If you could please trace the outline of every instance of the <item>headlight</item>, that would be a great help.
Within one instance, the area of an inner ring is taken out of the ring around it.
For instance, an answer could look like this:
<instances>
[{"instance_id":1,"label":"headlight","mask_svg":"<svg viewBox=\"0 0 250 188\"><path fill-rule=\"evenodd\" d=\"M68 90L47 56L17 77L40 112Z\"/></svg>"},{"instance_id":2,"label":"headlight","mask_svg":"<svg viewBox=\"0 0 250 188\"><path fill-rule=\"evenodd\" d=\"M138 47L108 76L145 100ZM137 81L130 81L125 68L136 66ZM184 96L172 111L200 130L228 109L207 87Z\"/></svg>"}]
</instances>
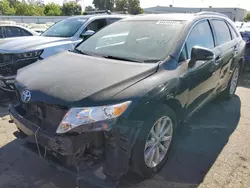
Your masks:
<instances>
[{"instance_id":1,"label":"headlight","mask_svg":"<svg viewBox=\"0 0 250 188\"><path fill-rule=\"evenodd\" d=\"M42 54L43 50L37 50L39 51L34 51L28 52L17 54L17 58L20 59L25 59L38 57Z\"/></svg>"},{"instance_id":2,"label":"headlight","mask_svg":"<svg viewBox=\"0 0 250 188\"><path fill-rule=\"evenodd\" d=\"M71 130L80 126L81 126L82 133L83 132L88 131L92 131L109 130L111 127L110 122L118 117L127 109L131 102L132 101L128 101L123 103L112 105L103 106L95 107L73 108L72 107L64 117L57 129L56 133L60 134L65 133Z\"/></svg>"}]
</instances>

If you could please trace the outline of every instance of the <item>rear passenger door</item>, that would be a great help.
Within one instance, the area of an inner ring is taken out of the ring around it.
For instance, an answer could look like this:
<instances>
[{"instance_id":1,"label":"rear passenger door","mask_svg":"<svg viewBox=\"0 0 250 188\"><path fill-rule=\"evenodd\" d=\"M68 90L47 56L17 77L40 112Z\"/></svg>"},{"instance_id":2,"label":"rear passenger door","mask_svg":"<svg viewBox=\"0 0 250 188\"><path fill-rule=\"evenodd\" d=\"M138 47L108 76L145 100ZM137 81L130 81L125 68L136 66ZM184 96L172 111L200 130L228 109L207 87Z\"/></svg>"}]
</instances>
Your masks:
<instances>
[{"instance_id":1,"label":"rear passenger door","mask_svg":"<svg viewBox=\"0 0 250 188\"><path fill-rule=\"evenodd\" d=\"M213 19L211 20L210 21L212 26L215 34L215 42L216 46L220 49L221 53L220 71L218 91L223 89L227 86L230 75L230 68L232 63L234 59L234 51L236 50L237 46L236 47L237 41L232 39L232 35L227 24L225 20Z\"/></svg>"}]
</instances>

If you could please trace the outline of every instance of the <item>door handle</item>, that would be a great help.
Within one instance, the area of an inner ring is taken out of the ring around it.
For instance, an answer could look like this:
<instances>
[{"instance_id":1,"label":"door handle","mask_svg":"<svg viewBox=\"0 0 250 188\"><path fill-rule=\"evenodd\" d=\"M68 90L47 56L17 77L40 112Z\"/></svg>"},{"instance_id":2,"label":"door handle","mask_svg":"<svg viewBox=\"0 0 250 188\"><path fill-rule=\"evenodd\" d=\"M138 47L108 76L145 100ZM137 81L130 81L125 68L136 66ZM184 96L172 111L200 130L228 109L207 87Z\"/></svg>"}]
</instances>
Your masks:
<instances>
[{"instance_id":1,"label":"door handle","mask_svg":"<svg viewBox=\"0 0 250 188\"><path fill-rule=\"evenodd\" d=\"M215 60L215 64L218 65L221 61L222 60L221 55L220 55L216 57Z\"/></svg>"},{"instance_id":2,"label":"door handle","mask_svg":"<svg viewBox=\"0 0 250 188\"><path fill-rule=\"evenodd\" d=\"M237 52L238 51L238 47L240 46L236 45L234 48L234 51Z\"/></svg>"}]
</instances>

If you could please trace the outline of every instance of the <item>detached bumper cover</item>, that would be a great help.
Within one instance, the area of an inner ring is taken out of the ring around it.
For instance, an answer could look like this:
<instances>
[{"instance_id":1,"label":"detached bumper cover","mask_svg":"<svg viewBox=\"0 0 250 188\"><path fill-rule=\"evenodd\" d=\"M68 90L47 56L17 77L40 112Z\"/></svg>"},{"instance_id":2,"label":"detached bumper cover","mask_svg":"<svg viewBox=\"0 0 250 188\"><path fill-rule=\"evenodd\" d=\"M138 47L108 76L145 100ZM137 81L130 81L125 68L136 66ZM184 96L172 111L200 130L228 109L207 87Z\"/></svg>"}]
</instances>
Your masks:
<instances>
[{"instance_id":1,"label":"detached bumper cover","mask_svg":"<svg viewBox=\"0 0 250 188\"><path fill-rule=\"evenodd\" d=\"M48 149L58 153L62 155L72 155L73 153L73 143L71 139L69 137L65 136L61 136L50 134L41 129L38 126L24 118L18 113L14 106L10 106L9 110L10 116L10 117L15 123L18 129L19 129L27 135L27 136L35 138L36 137L37 142L42 146L47 148Z\"/></svg>"}]
</instances>

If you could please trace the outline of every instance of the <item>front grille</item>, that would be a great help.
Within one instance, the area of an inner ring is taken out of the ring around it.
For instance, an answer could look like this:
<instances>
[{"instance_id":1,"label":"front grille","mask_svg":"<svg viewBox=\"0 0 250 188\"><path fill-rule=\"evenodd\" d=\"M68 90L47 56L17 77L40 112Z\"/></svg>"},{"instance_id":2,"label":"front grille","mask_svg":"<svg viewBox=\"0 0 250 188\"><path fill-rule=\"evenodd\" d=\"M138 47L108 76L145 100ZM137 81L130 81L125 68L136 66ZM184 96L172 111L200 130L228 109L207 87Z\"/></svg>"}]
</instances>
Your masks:
<instances>
[{"instance_id":1,"label":"front grille","mask_svg":"<svg viewBox=\"0 0 250 188\"><path fill-rule=\"evenodd\" d=\"M7 76L11 76L16 74L16 72L14 68L13 67L15 66L11 65L5 65L7 66L0 67L0 75Z\"/></svg>"},{"instance_id":2,"label":"front grille","mask_svg":"<svg viewBox=\"0 0 250 188\"><path fill-rule=\"evenodd\" d=\"M15 65L16 70L17 70L24 67L29 65L37 61L39 59L35 58L31 58L33 59L26 59L18 60Z\"/></svg>"},{"instance_id":3,"label":"front grille","mask_svg":"<svg viewBox=\"0 0 250 188\"><path fill-rule=\"evenodd\" d=\"M17 59L16 55L14 54L2 54L4 53L0 54L0 75L5 76L10 76L15 75L17 74L17 70L33 63L37 61L38 59L39 58L22 59Z\"/></svg>"},{"instance_id":4,"label":"front grille","mask_svg":"<svg viewBox=\"0 0 250 188\"><path fill-rule=\"evenodd\" d=\"M23 108L25 112L24 117L25 118L30 121L37 125L48 132L55 133L55 132L57 128L67 111L67 108L65 107L59 106L55 106L49 105L42 103L33 103L29 104L21 104L22 110Z\"/></svg>"}]
</instances>

